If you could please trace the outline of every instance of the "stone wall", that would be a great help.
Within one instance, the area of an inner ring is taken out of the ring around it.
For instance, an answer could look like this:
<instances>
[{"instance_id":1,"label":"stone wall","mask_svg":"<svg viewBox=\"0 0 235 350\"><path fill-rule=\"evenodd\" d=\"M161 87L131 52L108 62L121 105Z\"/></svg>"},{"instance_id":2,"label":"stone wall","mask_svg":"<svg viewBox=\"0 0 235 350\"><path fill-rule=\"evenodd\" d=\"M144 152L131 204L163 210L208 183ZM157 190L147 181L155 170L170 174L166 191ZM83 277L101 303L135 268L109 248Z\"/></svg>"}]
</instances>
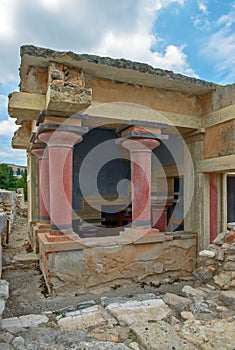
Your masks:
<instances>
[{"instance_id":1,"label":"stone wall","mask_svg":"<svg viewBox=\"0 0 235 350\"><path fill-rule=\"evenodd\" d=\"M24 212L24 194L23 189L18 189L17 192L0 189L0 213L6 212L7 214L7 220L9 220L9 232L11 232L12 226L15 219L16 214L17 215L21 216Z\"/></svg>"},{"instance_id":2,"label":"stone wall","mask_svg":"<svg viewBox=\"0 0 235 350\"><path fill-rule=\"evenodd\" d=\"M231 224L228 224L228 230L221 233L216 237L212 244L209 245L207 250L204 250L199 253L198 263L198 267L193 273L196 278L204 284L206 284L215 289L230 290L235 290L235 223Z\"/></svg>"},{"instance_id":3,"label":"stone wall","mask_svg":"<svg viewBox=\"0 0 235 350\"><path fill-rule=\"evenodd\" d=\"M152 283L156 284L163 283L168 283L178 279L189 278L196 266L196 235L192 234L164 235L158 235L150 237L144 237L134 243L124 244L118 243L119 236L112 240L111 236L104 239L97 239L92 247L92 238L84 249L52 252L45 251L41 238L40 242L41 268L50 293L62 294L68 292L79 293L108 291L114 286L133 283Z\"/></svg>"},{"instance_id":4,"label":"stone wall","mask_svg":"<svg viewBox=\"0 0 235 350\"><path fill-rule=\"evenodd\" d=\"M0 238L2 243L3 241L3 236L5 233L7 226L7 214L5 213L0 213ZM2 246L0 243L0 277L1 279L2 269Z\"/></svg>"},{"instance_id":5,"label":"stone wall","mask_svg":"<svg viewBox=\"0 0 235 350\"><path fill-rule=\"evenodd\" d=\"M12 191L2 190L1 188L0 193L0 212L6 212L7 214L7 218L9 221L9 231L11 232L12 227L16 214L16 193Z\"/></svg>"}]
</instances>

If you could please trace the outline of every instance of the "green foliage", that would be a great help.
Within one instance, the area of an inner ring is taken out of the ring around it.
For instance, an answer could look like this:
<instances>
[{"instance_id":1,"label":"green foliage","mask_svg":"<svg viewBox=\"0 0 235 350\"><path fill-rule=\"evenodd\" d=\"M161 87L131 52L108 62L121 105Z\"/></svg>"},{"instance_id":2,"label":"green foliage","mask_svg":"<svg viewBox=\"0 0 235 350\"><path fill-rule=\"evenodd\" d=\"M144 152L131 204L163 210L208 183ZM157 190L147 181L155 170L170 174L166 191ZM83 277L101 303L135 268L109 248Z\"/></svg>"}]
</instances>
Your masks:
<instances>
[{"instance_id":1,"label":"green foliage","mask_svg":"<svg viewBox=\"0 0 235 350\"><path fill-rule=\"evenodd\" d=\"M27 201L27 173L26 169L23 173L21 178L19 179L17 179L16 185L16 189L21 188L25 189L24 190L25 201L26 199Z\"/></svg>"},{"instance_id":2,"label":"green foliage","mask_svg":"<svg viewBox=\"0 0 235 350\"><path fill-rule=\"evenodd\" d=\"M0 189L3 189L11 191L15 191L19 188L23 188L24 190L25 198L27 201L27 173L26 169L23 173L21 178L17 178L14 174L12 168L6 164L2 163L0 165Z\"/></svg>"}]
</instances>

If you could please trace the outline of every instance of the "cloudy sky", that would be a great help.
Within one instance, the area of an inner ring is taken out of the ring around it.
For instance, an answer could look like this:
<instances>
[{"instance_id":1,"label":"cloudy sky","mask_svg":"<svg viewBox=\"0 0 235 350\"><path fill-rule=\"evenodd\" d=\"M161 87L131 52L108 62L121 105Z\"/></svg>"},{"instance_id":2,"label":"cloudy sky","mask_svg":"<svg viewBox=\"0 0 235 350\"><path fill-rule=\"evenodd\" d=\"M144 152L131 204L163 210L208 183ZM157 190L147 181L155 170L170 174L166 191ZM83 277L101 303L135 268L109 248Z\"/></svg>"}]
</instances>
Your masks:
<instances>
[{"instance_id":1,"label":"cloudy sky","mask_svg":"<svg viewBox=\"0 0 235 350\"><path fill-rule=\"evenodd\" d=\"M69 50L74 52L95 54L117 58L121 57L137 61L148 63L152 66L170 70L221 84L230 84L235 82L235 9L235 0L98 0L0 0L0 131L0 162L5 162L25 165L26 161L25 152L11 149L11 140L13 133L16 128L13 119L8 118L7 109L8 94L13 91L18 91L19 78L18 73L20 62L19 52L21 44L29 44L61 50Z\"/></svg>"}]
</instances>

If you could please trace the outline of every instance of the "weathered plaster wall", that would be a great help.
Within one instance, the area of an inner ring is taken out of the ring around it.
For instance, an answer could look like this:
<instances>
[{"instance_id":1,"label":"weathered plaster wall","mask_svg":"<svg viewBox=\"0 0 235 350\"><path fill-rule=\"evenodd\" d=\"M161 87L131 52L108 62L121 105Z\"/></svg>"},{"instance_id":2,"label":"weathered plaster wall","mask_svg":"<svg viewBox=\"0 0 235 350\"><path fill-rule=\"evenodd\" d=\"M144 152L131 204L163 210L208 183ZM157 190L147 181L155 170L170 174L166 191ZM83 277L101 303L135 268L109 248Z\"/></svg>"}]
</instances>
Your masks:
<instances>
[{"instance_id":1,"label":"weathered plaster wall","mask_svg":"<svg viewBox=\"0 0 235 350\"><path fill-rule=\"evenodd\" d=\"M221 86L217 86L216 89L209 93L200 96L201 105L202 109L202 116L206 116L209 114L232 105L235 104L235 84L231 84L233 85Z\"/></svg>"},{"instance_id":2,"label":"weathered plaster wall","mask_svg":"<svg viewBox=\"0 0 235 350\"><path fill-rule=\"evenodd\" d=\"M140 104L156 110L167 111L189 115L192 115L199 118L201 114L201 109L200 100L198 97L177 92L141 86L136 86L118 82L102 79L91 78L86 81L86 87L92 88L93 94L93 101L97 101L105 103L114 102L126 102ZM126 116L126 117L128 121L128 116Z\"/></svg>"},{"instance_id":3,"label":"weathered plaster wall","mask_svg":"<svg viewBox=\"0 0 235 350\"><path fill-rule=\"evenodd\" d=\"M116 283L145 282L159 282L166 278L172 280L188 276L195 269L196 263L196 235L186 235L185 237L173 239L168 237L169 240L157 242L143 242L139 244L134 244L88 247L82 250L68 251L48 253L44 253L42 246L40 249L42 256L41 265L47 284L51 290L51 292L62 293L67 290L79 293L83 293L90 290L94 290L102 286L108 289Z\"/></svg>"},{"instance_id":4,"label":"weathered plaster wall","mask_svg":"<svg viewBox=\"0 0 235 350\"><path fill-rule=\"evenodd\" d=\"M206 131L203 146L203 158L206 159L210 158L235 154L235 120L230 120L230 121L216 125L206 129Z\"/></svg>"}]
</instances>

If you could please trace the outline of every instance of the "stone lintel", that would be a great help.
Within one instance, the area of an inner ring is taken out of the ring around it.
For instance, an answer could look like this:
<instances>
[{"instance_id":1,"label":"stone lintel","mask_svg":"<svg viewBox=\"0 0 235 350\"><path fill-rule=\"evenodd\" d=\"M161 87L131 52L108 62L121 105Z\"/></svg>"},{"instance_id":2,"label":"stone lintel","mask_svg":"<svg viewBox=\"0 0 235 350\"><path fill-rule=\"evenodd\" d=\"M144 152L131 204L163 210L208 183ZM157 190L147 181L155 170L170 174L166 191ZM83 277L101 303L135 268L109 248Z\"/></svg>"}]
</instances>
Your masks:
<instances>
[{"instance_id":1,"label":"stone lintel","mask_svg":"<svg viewBox=\"0 0 235 350\"><path fill-rule=\"evenodd\" d=\"M75 120L84 120L88 118L88 115L84 114L74 113L63 111L44 110L40 112L38 116L36 125L39 126L39 124L44 123L47 118L48 118L52 121L58 121L57 124L58 124L63 121L62 120L66 123L66 120L71 119L75 124Z\"/></svg>"},{"instance_id":2,"label":"stone lintel","mask_svg":"<svg viewBox=\"0 0 235 350\"><path fill-rule=\"evenodd\" d=\"M146 131L150 129L150 130L152 129L154 134L154 128L159 129L165 129L169 127L169 125L167 124L156 122L145 121L137 120L130 120L126 125L119 128L116 131L117 134L121 134L125 131L124 130L128 129L132 127L145 127L143 128L147 130Z\"/></svg>"},{"instance_id":3,"label":"stone lintel","mask_svg":"<svg viewBox=\"0 0 235 350\"><path fill-rule=\"evenodd\" d=\"M40 124L38 128L38 130L37 135L38 135L44 132L61 131L71 132L76 133L82 135L86 134L89 130L87 127L72 126L68 125L52 124Z\"/></svg>"}]
</instances>

